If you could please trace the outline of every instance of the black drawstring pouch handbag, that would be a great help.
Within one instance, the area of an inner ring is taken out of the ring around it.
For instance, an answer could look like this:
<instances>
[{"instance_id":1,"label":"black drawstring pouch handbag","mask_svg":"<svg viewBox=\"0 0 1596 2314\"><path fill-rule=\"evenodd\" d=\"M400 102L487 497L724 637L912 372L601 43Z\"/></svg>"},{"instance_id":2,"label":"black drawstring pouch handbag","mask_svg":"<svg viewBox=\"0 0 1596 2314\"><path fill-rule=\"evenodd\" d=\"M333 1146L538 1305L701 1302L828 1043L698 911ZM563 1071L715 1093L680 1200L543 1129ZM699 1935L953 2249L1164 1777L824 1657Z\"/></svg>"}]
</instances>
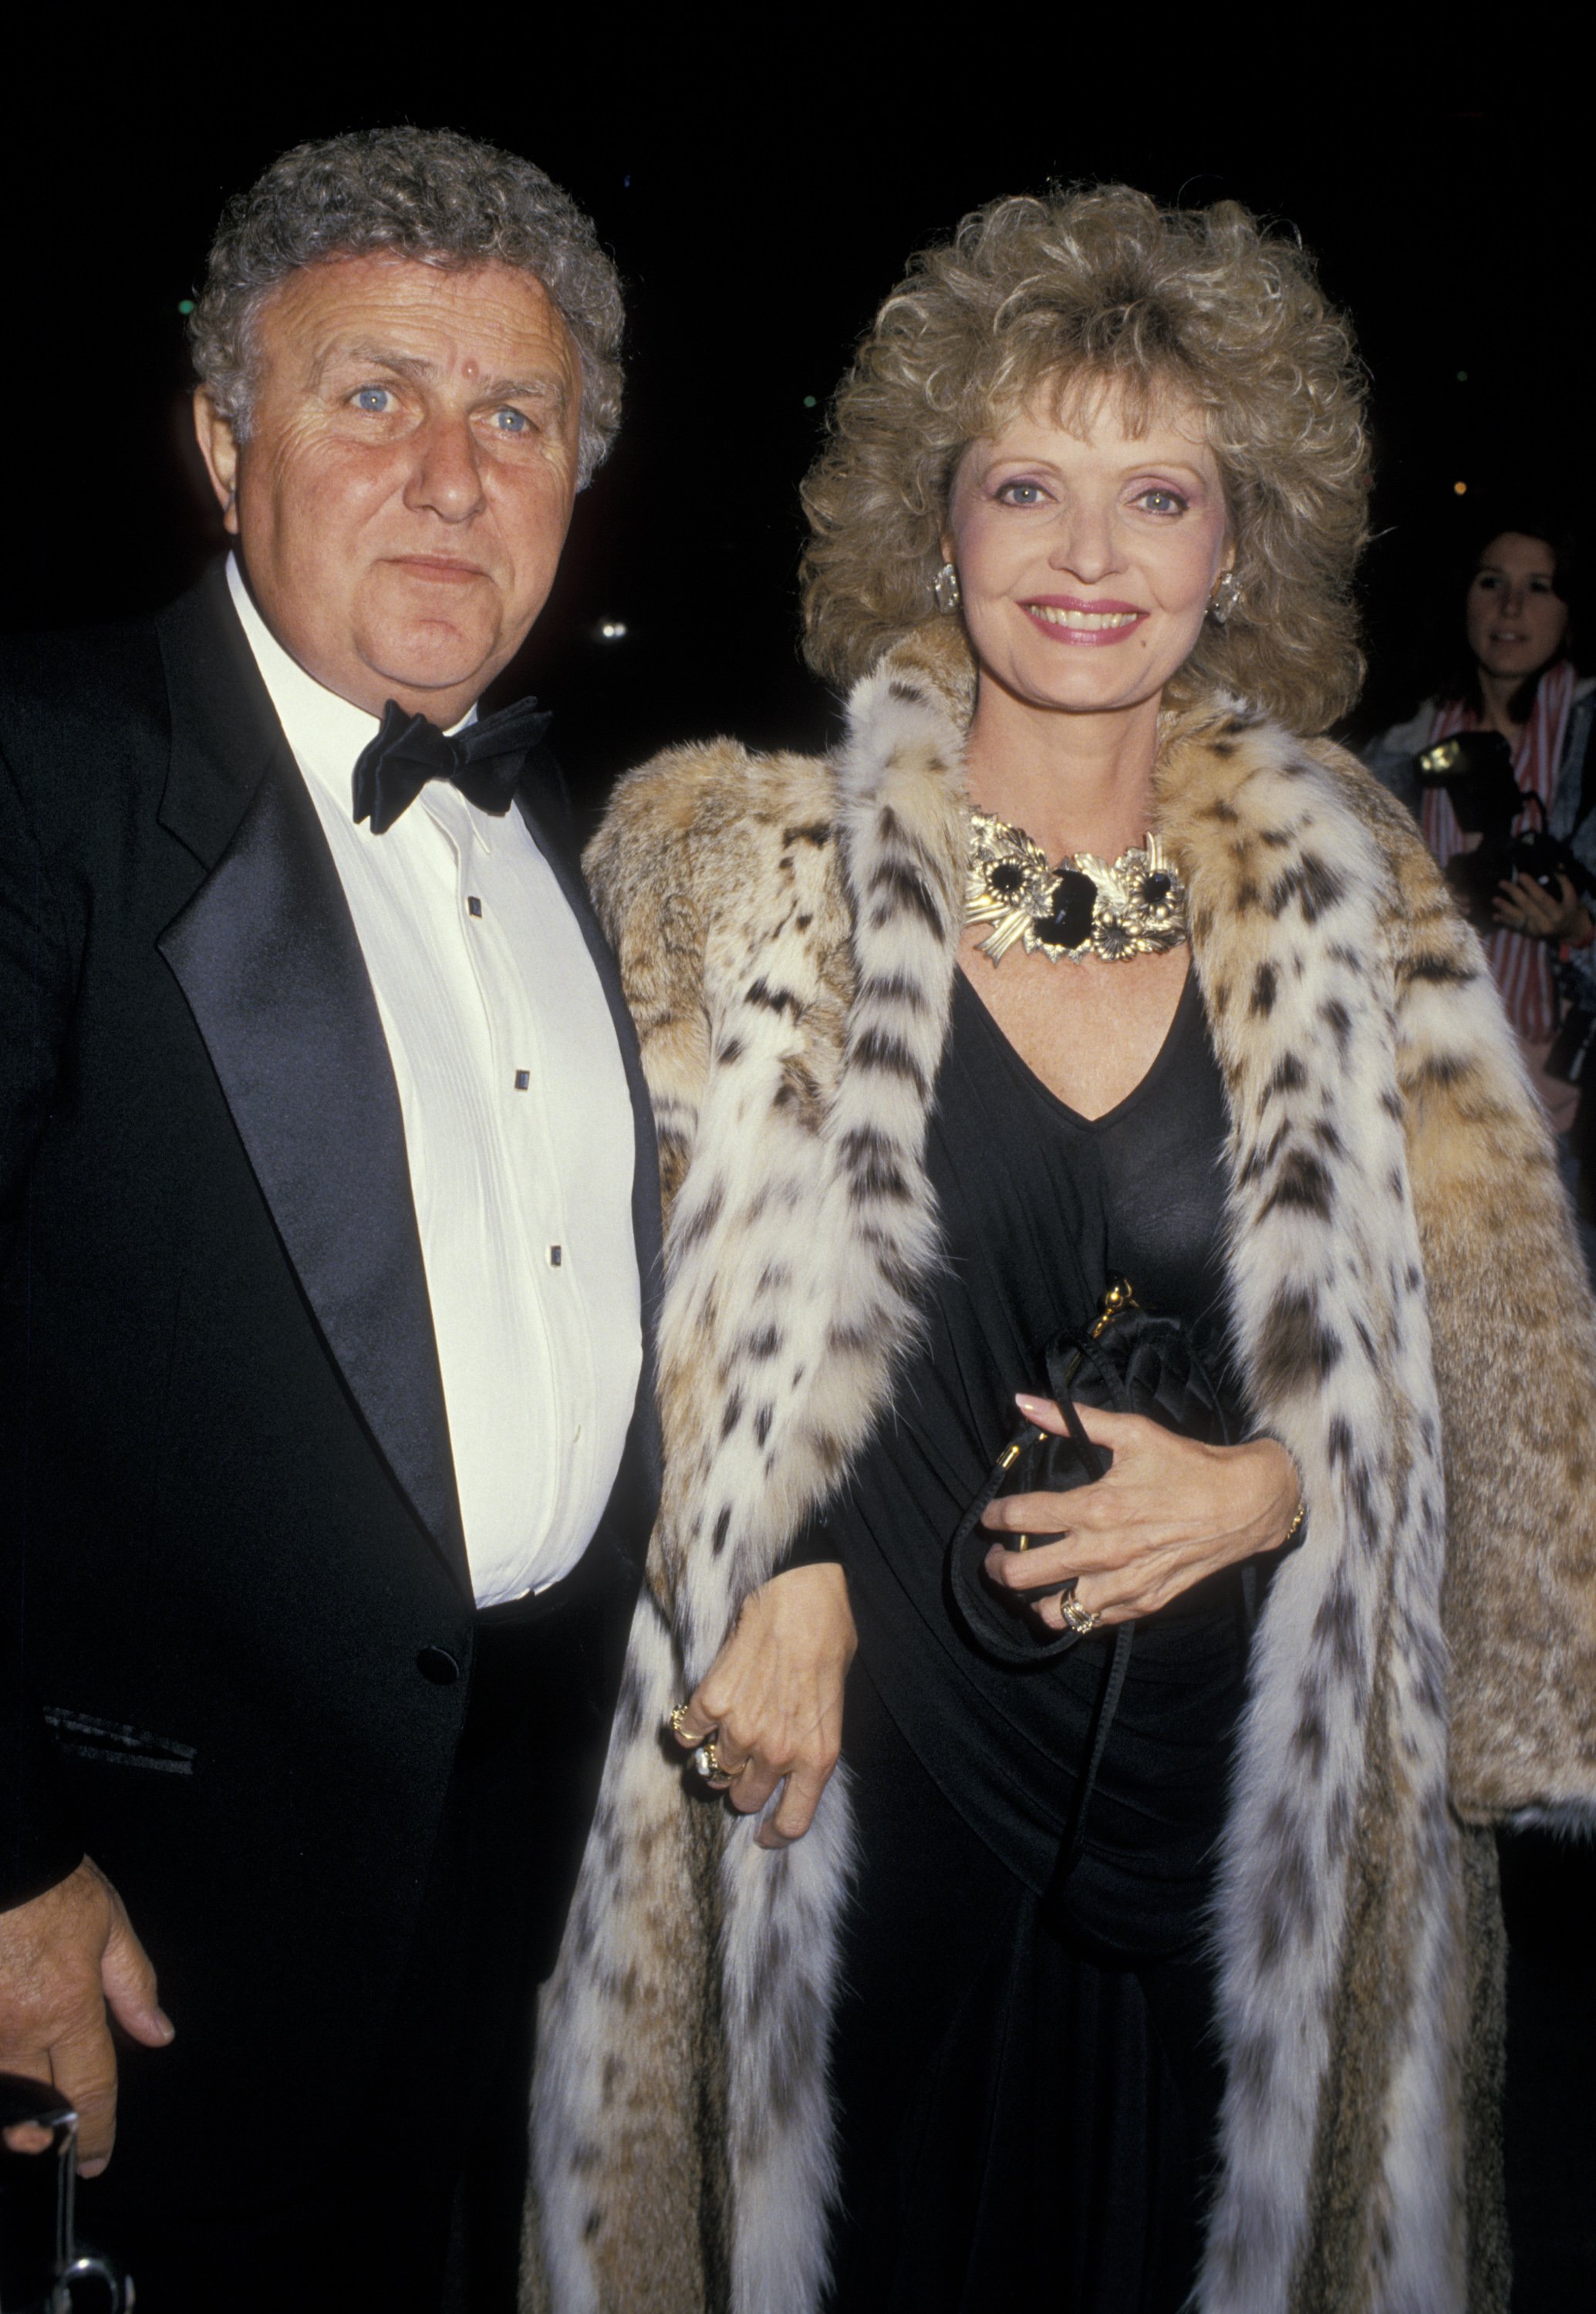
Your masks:
<instances>
[{"instance_id":1,"label":"black drawstring pouch handbag","mask_svg":"<svg viewBox=\"0 0 1596 2314\"><path fill-rule=\"evenodd\" d=\"M990 1660L1018 1668L1039 1665L1079 1645L1085 1630L1050 1631L1032 1612L1033 1602L1073 1590L1074 1578L1018 1594L992 1584L983 1565L995 1540L1015 1550L1056 1541L1057 1533L996 1536L980 1524L983 1511L1000 1494L1065 1493L1105 1477L1113 1456L1089 1438L1075 1410L1076 1404L1146 1417L1176 1433L1212 1445L1235 1444L1235 1425L1219 1388L1180 1320L1142 1310L1128 1280L1114 1277L1089 1332L1058 1334L1045 1348L1046 1391L1063 1412L1068 1435L1059 1437L1028 1422L1019 1426L966 1513L948 1547L948 1578L954 1609L973 1642ZM1079 1853L1086 1816L1130 1663L1136 1624L1129 1621L1115 1626L1094 1717L1087 1763L1047 1902L1056 1907ZM1242 1569L1244 1609L1250 1622L1254 1609L1254 1570Z\"/></svg>"}]
</instances>

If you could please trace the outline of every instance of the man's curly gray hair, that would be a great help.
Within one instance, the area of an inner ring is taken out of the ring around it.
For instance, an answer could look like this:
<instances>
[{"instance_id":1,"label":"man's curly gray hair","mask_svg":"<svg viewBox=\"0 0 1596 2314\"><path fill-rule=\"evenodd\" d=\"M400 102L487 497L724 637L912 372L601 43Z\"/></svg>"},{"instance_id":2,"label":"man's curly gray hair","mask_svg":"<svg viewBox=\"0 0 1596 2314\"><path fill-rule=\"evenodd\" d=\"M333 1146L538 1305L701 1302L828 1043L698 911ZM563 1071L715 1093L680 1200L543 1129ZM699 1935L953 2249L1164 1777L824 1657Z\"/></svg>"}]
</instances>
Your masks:
<instances>
[{"instance_id":1,"label":"man's curly gray hair","mask_svg":"<svg viewBox=\"0 0 1596 2314\"><path fill-rule=\"evenodd\" d=\"M248 434L256 358L253 325L271 292L294 271L323 260L390 251L441 265L471 266L494 261L531 272L542 283L571 332L583 370L578 483L584 486L607 454L619 428L622 388L620 353L623 313L619 278L589 219L544 172L518 156L452 131L400 128L349 133L299 146L278 157L247 191L232 197L224 208L189 327L197 373L215 404L243 439Z\"/></svg>"}]
</instances>

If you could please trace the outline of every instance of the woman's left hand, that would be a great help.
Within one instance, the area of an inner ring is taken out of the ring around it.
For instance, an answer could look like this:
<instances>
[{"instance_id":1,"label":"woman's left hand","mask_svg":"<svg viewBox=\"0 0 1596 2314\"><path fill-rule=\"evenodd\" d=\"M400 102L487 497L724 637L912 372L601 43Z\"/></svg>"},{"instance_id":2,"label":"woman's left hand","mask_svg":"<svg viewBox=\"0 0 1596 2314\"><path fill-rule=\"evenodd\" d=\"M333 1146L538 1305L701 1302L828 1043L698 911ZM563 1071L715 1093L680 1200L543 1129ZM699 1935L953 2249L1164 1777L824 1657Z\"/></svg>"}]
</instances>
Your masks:
<instances>
[{"instance_id":1,"label":"woman's left hand","mask_svg":"<svg viewBox=\"0 0 1596 2314\"><path fill-rule=\"evenodd\" d=\"M1498 886L1493 910L1496 923L1521 933L1551 941L1577 944L1589 939L1592 922L1566 875L1559 875L1559 894L1553 896L1528 876L1521 875Z\"/></svg>"},{"instance_id":2,"label":"woman's left hand","mask_svg":"<svg viewBox=\"0 0 1596 2314\"><path fill-rule=\"evenodd\" d=\"M1017 1594L1077 1577L1074 1603L1108 1626L1154 1612L1207 1575L1279 1546L1292 1527L1301 1498L1299 1473L1290 1453L1272 1438L1221 1448L1182 1437L1146 1418L1076 1406L1087 1436L1113 1453L1113 1464L1102 1480L1065 1492L998 1497L983 1514L983 1524L997 1532L1056 1535L1060 1540L1020 1551L994 1543L984 1562L991 1579ZM1019 1409L1036 1426L1063 1436L1067 1428L1055 1402L1020 1396ZM1034 1605L1038 1618L1053 1630L1063 1628L1063 1599L1055 1595Z\"/></svg>"}]
</instances>

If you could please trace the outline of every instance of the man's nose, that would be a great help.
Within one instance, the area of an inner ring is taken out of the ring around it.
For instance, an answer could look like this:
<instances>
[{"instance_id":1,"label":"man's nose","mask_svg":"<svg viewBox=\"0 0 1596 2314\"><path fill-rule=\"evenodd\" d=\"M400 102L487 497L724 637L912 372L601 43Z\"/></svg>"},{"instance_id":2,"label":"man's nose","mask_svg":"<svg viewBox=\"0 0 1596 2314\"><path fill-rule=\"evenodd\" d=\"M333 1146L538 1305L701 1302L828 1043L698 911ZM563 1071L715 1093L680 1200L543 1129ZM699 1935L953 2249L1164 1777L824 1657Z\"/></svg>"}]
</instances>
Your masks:
<instances>
[{"instance_id":1,"label":"man's nose","mask_svg":"<svg viewBox=\"0 0 1596 2314\"><path fill-rule=\"evenodd\" d=\"M450 523L469 520L483 505L482 480L477 445L468 421L439 416L424 427L415 437L417 455L404 500L411 509L431 511Z\"/></svg>"}]
</instances>

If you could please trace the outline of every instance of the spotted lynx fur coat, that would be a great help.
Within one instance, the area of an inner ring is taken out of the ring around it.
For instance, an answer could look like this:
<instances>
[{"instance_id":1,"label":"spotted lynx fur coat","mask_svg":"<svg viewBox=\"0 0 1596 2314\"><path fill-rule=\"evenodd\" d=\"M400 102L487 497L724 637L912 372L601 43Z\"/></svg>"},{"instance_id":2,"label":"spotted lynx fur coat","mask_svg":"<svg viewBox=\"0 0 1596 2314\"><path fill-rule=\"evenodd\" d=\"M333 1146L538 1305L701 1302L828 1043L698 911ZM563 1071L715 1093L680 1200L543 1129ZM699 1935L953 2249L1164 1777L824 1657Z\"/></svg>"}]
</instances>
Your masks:
<instances>
[{"instance_id":1,"label":"spotted lynx fur coat","mask_svg":"<svg viewBox=\"0 0 1596 2314\"><path fill-rule=\"evenodd\" d=\"M1407 817L1347 755L1217 702L1167 719L1158 771L1159 828L1188 883L1193 958L1229 1098L1229 1279L1255 1414L1295 1455L1309 1514L1306 1545L1282 1563L1264 1610L1234 1784L1217 1923L1229 2088L1199 2305L1208 2314L1474 2314L1506 2304L1495 2136L1502 1951L1488 1824L1515 1815L1596 1826L1596 1328L1552 1153L1481 956ZM838 1485L881 1410L938 1248L921 1152L960 932L966 832L960 752L971 679L962 642L940 625L908 637L856 691L835 760L755 755L727 740L672 751L624 782L587 864L636 1013L659 1125L669 1226L661 1367L668 1473L600 1806L562 1957L542 2006L525 2304L562 2314L807 2314L821 2288L832 2162L825 2065L840 1910L851 1877L847 1778L833 1780L808 1837L780 1853L754 1845L754 1824L691 1795L660 1732L807 1512Z\"/></svg>"}]
</instances>

